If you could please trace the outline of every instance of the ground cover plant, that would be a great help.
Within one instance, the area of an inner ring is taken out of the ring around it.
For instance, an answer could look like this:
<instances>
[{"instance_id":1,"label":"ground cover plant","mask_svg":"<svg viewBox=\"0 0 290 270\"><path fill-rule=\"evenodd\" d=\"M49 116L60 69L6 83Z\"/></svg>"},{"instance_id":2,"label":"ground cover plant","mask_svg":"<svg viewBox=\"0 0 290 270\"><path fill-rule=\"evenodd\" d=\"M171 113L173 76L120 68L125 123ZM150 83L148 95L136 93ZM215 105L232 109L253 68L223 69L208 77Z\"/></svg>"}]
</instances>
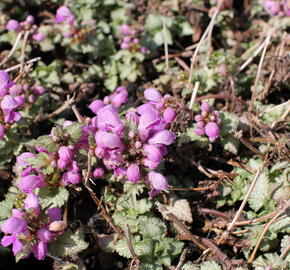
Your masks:
<instances>
[{"instance_id":1,"label":"ground cover plant","mask_svg":"<svg viewBox=\"0 0 290 270\"><path fill-rule=\"evenodd\" d=\"M118 0L29 0L2 0L0 6L0 269L22 269L26 266L57 270L129 269L154 270L290 269L290 185L289 134L290 88L290 2L286 0L163 0L134 1Z\"/></svg>"}]
</instances>

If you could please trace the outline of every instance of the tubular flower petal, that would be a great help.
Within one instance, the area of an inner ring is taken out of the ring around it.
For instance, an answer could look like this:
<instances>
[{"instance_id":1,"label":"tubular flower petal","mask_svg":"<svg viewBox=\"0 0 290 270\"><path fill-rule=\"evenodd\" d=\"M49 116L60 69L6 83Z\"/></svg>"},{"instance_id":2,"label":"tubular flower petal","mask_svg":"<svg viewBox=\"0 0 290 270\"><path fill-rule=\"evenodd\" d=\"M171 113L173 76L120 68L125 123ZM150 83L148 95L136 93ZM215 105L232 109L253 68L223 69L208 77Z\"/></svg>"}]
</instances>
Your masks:
<instances>
[{"instance_id":1,"label":"tubular flower petal","mask_svg":"<svg viewBox=\"0 0 290 270\"><path fill-rule=\"evenodd\" d=\"M133 183L137 183L140 179L140 173L139 166L135 165L137 164L132 164L128 167L127 172L127 177L129 181Z\"/></svg>"},{"instance_id":2,"label":"tubular flower petal","mask_svg":"<svg viewBox=\"0 0 290 270\"><path fill-rule=\"evenodd\" d=\"M40 176L35 175L31 174L21 178L20 183L19 181L18 186L23 192L28 194L32 192L37 188L44 187L46 184L43 178Z\"/></svg>"},{"instance_id":3,"label":"tubular flower petal","mask_svg":"<svg viewBox=\"0 0 290 270\"><path fill-rule=\"evenodd\" d=\"M153 101L153 102L157 103L161 102L162 98L162 95L154 88L149 88L145 90L144 93L145 98L149 101Z\"/></svg>"},{"instance_id":4,"label":"tubular flower petal","mask_svg":"<svg viewBox=\"0 0 290 270\"><path fill-rule=\"evenodd\" d=\"M174 133L168 130L161 130L153 135L149 140L149 144L161 144L168 145L172 144L176 137Z\"/></svg>"}]
</instances>

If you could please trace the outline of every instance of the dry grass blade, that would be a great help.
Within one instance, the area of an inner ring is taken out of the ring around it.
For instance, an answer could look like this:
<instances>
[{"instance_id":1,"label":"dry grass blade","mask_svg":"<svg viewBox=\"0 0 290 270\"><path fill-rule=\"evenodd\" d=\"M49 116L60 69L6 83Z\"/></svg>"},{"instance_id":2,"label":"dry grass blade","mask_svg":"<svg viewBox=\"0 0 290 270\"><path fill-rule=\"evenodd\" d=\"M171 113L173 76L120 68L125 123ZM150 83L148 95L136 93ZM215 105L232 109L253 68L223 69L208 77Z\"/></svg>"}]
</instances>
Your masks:
<instances>
[{"instance_id":1,"label":"dry grass blade","mask_svg":"<svg viewBox=\"0 0 290 270\"><path fill-rule=\"evenodd\" d=\"M273 224L280 215L289 207L290 203L290 201L287 201L282 209L275 214L274 216L267 224L264 228L255 247L249 259L248 258L248 263L252 264L251 263L253 262L260 245L262 241L264 236L268 230L271 224Z\"/></svg>"},{"instance_id":2,"label":"dry grass blade","mask_svg":"<svg viewBox=\"0 0 290 270\"><path fill-rule=\"evenodd\" d=\"M236 225L236 223L240 216L246 204L253 189L263 169L263 167L259 169L258 169L254 178L251 183L249 188L244 198L242 203L233 219L231 223L228 224L228 226L227 231L224 232L218 242L218 244L222 243L228 236L229 234L233 229Z\"/></svg>"}]
</instances>

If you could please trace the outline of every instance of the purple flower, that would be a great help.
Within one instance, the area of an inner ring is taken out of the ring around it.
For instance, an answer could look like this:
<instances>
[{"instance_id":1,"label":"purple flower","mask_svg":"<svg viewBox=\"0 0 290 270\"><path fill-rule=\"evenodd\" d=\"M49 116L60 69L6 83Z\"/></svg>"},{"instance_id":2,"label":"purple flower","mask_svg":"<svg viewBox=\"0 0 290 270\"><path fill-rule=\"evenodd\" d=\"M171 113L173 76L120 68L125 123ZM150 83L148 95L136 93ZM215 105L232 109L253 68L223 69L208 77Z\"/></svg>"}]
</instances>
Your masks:
<instances>
[{"instance_id":1,"label":"purple flower","mask_svg":"<svg viewBox=\"0 0 290 270\"><path fill-rule=\"evenodd\" d=\"M45 92L45 88L41 86L37 86L33 88L33 92L35 95L40 96L44 94Z\"/></svg>"},{"instance_id":2,"label":"purple flower","mask_svg":"<svg viewBox=\"0 0 290 270\"><path fill-rule=\"evenodd\" d=\"M7 95L2 99L1 104L1 108L4 112L13 110L17 108L18 107L18 103L17 102L14 98L9 95Z\"/></svg>"},{"instance_id":3,"label":"purple flower","mask_svg":"<svg viewBox=\"0 0 290 270\"><path fill-rule=\"evenodd\" d=\"M164 117L165 122L169 124L173 122L175 118L176 114L175 110L169 107L167 108L166 108L163 114L163 119Z\"/></svg>"},{"instance_id":4,"label":"purple flower","mask_svg":"<svg viewBox=\"0 0 290 270\"><path fill-rule=\"evenodd\" d=\"M98 99L98 100L93 101L89 106L90 110L94 113L97 114L99 110L100 109L104 107L104 103L103 101Z\"/></svg>"},{"instance_id":5,"label":"purple flower","mask_svg":"<svg viewBox=\"0 0 290 270\"><path fill-rule=\"evenodd\" d=\"M138 166L135 164L131 164L127 169L127 173L126 171L127 177L130 182L135 184L136 183L140 180L140 171L139 166Z\"/></svg>"},{"instance_id":6,"label":"purple flower","mask_svg":"<svg viewBox=\"0 0 290 270\"><path fill-rule=\"evenodd\" d=\"M6 234L18 234L27 232L27 224L26 220L20 217L12 216L6 220L2 225L0 230Z\"/></svg>"},{"instance_id":7,"label":"purple flower","mask_svg":"<svg viewBox=\"0 0 290 270\"><path fill-rule=\"evenodd\" d=\"M18 184L18 186L24 193L28 194L32 192L37 188L44 187L46 184L43 178L43 177L31 174L21 178Z\"/></svg>"},{"instance_id":8,"label":"purple flower","mask_svg":"<svg viewBox=\"0 0 290 270\"><path fill-rule=\"evenodd\" d=\"M156 110L153 105L149 103L144 103L146 104L143 104L137 107L137 113L141 115L146 112L150 111L151 110L155 110L156 112Z\"/></svg>"},{"instance_id":9,"label":"purple flower","mask_svg":"<svg viewBox=\"0 0 290 270\"><path fill-rule=\"evenodd\" d=\"M110 96L111 102L112 103L114 107L118 108L123 104L127 102L128 98L128 93L126 88L122 86L119 87L118 86L114 93Z\"/></svg>"},{"instance_id":10,"label":"purple flower","mask_svg":"<svg viewBox=\"0 0 290 270\"><path fill-rule=\"evenodd\" d=\"M55 207L51 208L47 210L47 214L49 215L50 221L51 222L52 222L56 221L61 220L61 209L58 207Z\"/></svg>"},{"instance_id":11,"label":"purple flower","mask_svg":"<svg viewBox=\"0 0 290 270\"><path fill-rule=\"evenodd\" d=\"M115 134L110 133L103 131L98 131L95 135L95 139L98 146L98 147L118 150L122 150L124 149L124 145L121 140L119 136Z\"/></svg>"},{"instance_id":12,"label":"purple flower","mask_svg":"<svg viewBox=\"0 0 290 270\"><path fill-rule=\"evenodd\" d=\"M126 120L130 122L130 121L135 123L138 124L139 124L139 117L137 113L136 112L136 111L131 110L127 112L126 115Z\"/></svg>"},{"instance_id":13,"label":"purple flower","mask_svg":"<svg viewBox=\"0 0 290 270\"><path fill-rule=\"evenodd\" d=\"M204 112L209 113L210 111L210 106L208 102L204 102L201 104L201 108L202 112Z\"/></svg>"},{"instance_id":14,"label":"purple flower","mask_svg":"<svg viewBox=\"0 0 290 270\"><path fill-rule=\"evenodd\" d=\"M27 162L28 157L29 158L31 158L35 157L35 154L29 152L25 152L23 153L19 156L17 157L16 162L17 166L25 167L29 165Z\"/></svg>"},{"instance_id":15,"label":"purple flower","mask_svg":"<svg viewBox=\"0 0 290 270\"><path fill-rule=\"evenodd\" d=\"M124 43L121 43L120 47L122 50L126 50L130 49L130 44L129 44L122 42Z\"/></svg>"},{"instance_id":16,"label":"purple flower","mask_svg":"<svg viewBox=\"0 0 290 270\"><path fill-rule=\"evenodd\" d=\"M9 31L13 31L20 32L22 28L22 27L18 21L11 19L13 20L9 20L6 26L6 29Z\"/></svg>"},{"instance_id":17,"label":"purple flower","mask_svg":"<svg viewBox=\"0 0 290 270\"><path fill-rule=\"evenodd\" d=\"M59 157L62 161L67 162L71 162L72 160L73 155L72 151L69 147L65 146L61 146L58 151Z\"/></svg>"},{"instance_id":18,"label":"purple flower","mask_svg":"<svg viewBox=\"0 0 290 270\"><path fill-rule=\"evenodd\" d=\"M9 236L4 236L1 240L1 245L5 247L6 247L12 244L13 246L12 250L15 257L20 250L21 250L23 245L21 241L17 239L17 234L13 234Z\"/></svg>"},{"instance_id":19,"label":"purple flower","mask_svg":"<svg viewBox=\"0 0 290 270\"><path fill-rule=\"evenodd\" d=\"M35 21L34 17L32 15L28 15L25 21L27 24L32 25Z\"/></svg>"},{"instance_id":20,"label":"purple flower","mask_svg":"<svg viewBox=\"0 0 290 270\"><path fill-rule=\"evenodd\" d=\"M168 130L162 130L156 133L148 140L149 144L161 144L168 145L172 144L176 137L174 133Z\"/></svg>"},{"instance_id":21,"label":"purple flower","mask_svg":"<svg viewBox=\"0 0 290 270\"><path fill-rule=\"evenodd\" d=\"M163 190L167 189L168 185L168 183L167 178L163 175L159 173L157 173L153 171L152 171L147 174L147 179L150 184L152 188L151 192L150 193L150 197L153 198L155 194Z\"/></svg>"},{"instance_id":22,"label":"purple flower","mask_svg":"<svg viewBox=\"0 0 290 270\"><path fill-rule=\"evenodd\" d=\"M7 88L11 87L12 86L9 80L9 74L6 72L2 70L0 70L0 97L2 97L6 95L6 92Z\"/></svg>"},{"instance_id":23,"label":"purple flower","mask_svg":"<svg viewBox=\"0 0 290 270\"><path fill-rule=\"evenodd\" d=\"M67 172L62 175L62 183L65 185L72 184L76 184L80 183L81 179L80 175L77 173L71 172Z\"/></svg>"},{"instance_id":24,"label":"purple flower","mask_svg":"<svg viewBox=\"0 0 290 270\"><path fill-rule=\"evenodd\" d=\"M43 229L39 229L37 232L37 235L40 240L45 243L48 243L52 241L53 239L53 235L49 230L42 228Z\"/></svg>"},{"instance_id":25,"label":"purple flower","mask_svg":"<svg viewBox=\"0 0 290 270\"><path fill-rule=\"evenodd\" d=\"M163 156L160 150L157 146L153 145L146 144L143 148L144 150L144 155L146 158L148 160L152 162L158 163L158 165L161 161L163 157Z\"/></svg>"},{"instance_id":26,"label":"purple flower","mask_svg":"<svg viewBox=\"0 0 290 270\"><path fill-rule=\"evenodd\" d=\"M35 209L37 213L39 209L39 197L33 193L31 193L25 198L24 202L24 206L26 211L27 211L31 208Z\"/></svg>"},{"instance_id":27,"label":"purple flower","mask_svg":"<svg viewBox=\"0 0 290 270\"><path fill-rule=\"evenodd\" d=\"M66 21L69 25L73 25L75 20L75 18L73 14L69 8L65 6L62 6L58 8L56 14L56 22L58 23Z\"/></svg>"},{"instance_id":28,"label":"purple flower","mask_svg":"<svg viewBox=\"0 0 290 270\"><path fill-rule=\"evenodd\" d=\"M148 137L150 132L150 127L151 129L154 125L158 125L160 121L160 117L157 111L152 109L147 111L142 114L139 120L138 130L139 130L141 137L141 138L144 142Z\"/></svg>"},{"instance_id":29,"label":"purple flower","mask_svg":"<svg viewBox=\"0 0 290 270\"><path fill-rule=\"evenodd\" d=\"M267 0L264 2L264 6L267 12L272 15L277 15L279 13L280 9L280 3L276 2L278 1L272 0Z\"/></svg>"},{"instance_id":30,"label":"purple flower","mask_svg":"<svg viewBox=\"0 0 290 270\"><path fill-rule=\"evenodd\" d=\"M286 16L290 16L290 5L289 0L287 1L285 1L283 7L285 17Z\"/></svg>"},{"instance_id":31,"label":"purple flower","mask_svg":"<svg viewBox=\"0 0 290 270\"><path fill-rule=\"evenodd\" d=\"M214 142L218 137L220 134L220 129L218 125L214 122L208 122L205 127L205 132L206 134L209 138L211 142Z\"/></svg>"},{"instance_id":32,"label":"purple flower","mask_svg":"<svg viewBox=\"0 0 290 270\"><path fill-rule=\"evenodd\" d=\"M110 105L106 105L106 106L98 110L97 117L97 127L104 131L111 131L116 134L120 134L124 129L124 125L121 120L114 106Z\"/></svg>"},{"instance_id":33,"label":"purple flower","mask_svg":"<svg viewBox=\"0 0 290 270\"><path fill-rule=\"evenodd\" d=\"M150 101L157 103L161 102L162 100L162 95L154 88L149 88L144 91L144 95L147 100Z\"/></svg>"},{"instance_id":34,"label":"purple flower","mask_svg":"<svg viewBox=\"0 0 290 270\"><path fill-rule=\"evenodd\" d=\"M196 128L195 131L196 134L200 136L201 136L205 135L205 131L204 128Z\"/></svg>"},{"instance_id":35,"label":"purple flower","mask_svg":"<svg viewBox=\"0 0 290 270\"><path fill-rule=\"evenodd\" d=\"M126 24L122 24L120 27L120 33L125 36L130 35L131 35L131 28Z\"/></svg>"},{"instance_id":36,"label":"purple flower","mask_svg":"<svg viewBox=\"0 0 290 270\"><path fill-rule=\"evenodd\" d=\"M143 45L140 49L140 51L142 54L146 54L148 51L149 50L145 47Z\"/></svg>"},{"instance_id":37,"label":"purple flower","mask_svg":"<svg viewBox=\"0 0 290 270\"><path fill-rule=\"evenodd\" d=\"M0 123L0 140L4 138L5 130L4 126Z\"/></svg>"},{"instance_id":38,"label":"purple flower","mask_svg":"<svg viewBox=\"0 0 290 270\"><path fill-rule=\"evenodd\" d=\"M39 242L35 245L32 247L32 251L35 257L39 260L43 260L46 256L48 251L47 247L47 243L46 243L42 241Z\"/></svg>"},{"instance_id":39,"label":"purple flower","mask_svg":"<svg viewBox=\"0 0 290 270\"><path fill-rule=\"evenodd\" d=\"M38 32L34 34L33 34L32 38L37 42L40 42L44 40L45 39L45 35L43 33L39 32Z\"/></svg>"},{"instance_id":40,"label":"purple flower","mask_svg":"<svg viewBox=\"0 0 290 270\"><path fill-rule=\"evenodd\" d=\"M93 176L96 178L103 178L105 174L105 172L103 168L96 168L93 173Z\"/></svg>"}]
</instances>

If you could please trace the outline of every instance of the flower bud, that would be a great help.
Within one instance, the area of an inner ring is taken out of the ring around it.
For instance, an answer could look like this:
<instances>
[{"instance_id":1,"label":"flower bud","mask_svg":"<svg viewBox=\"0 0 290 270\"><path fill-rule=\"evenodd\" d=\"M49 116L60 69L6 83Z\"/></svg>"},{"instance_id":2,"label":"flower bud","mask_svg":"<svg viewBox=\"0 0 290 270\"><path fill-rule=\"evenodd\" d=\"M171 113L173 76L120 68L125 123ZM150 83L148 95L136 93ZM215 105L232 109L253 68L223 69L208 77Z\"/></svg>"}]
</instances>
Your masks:
<instances>
[{"instance_id":1,"label":"flower bud","mask_svg":"<svg viewBox=\"0 0 290 270\"><path fill-rule=\"evenodd\" d=\"M51 232L49 230L42 228L44 229L40 229L37 231L37 235L39 239L45 243L48 243L52 241L53 240L53 236Z\"/></svg>"},{"instance_id":2,"label":"flower bud","mask_svg":"<svg viewBox=\"0 0 290 270\"><path fill-rule=\"evenodd\" d=\"M27 24L32 25L35 21L34 17L32 15L28 15L25 21Z\"/></svg>"},{"instance_id":3,"label":"flower bud","mask_svg":"<svg viewBox=\"0 0 290 270\"><path fill-rule=\"evenodd\" d=\"M131 164L127 169L127 177L129 181L133 183L137 183L140 179L140 173L139 166L138 166L135 164Z\"/></svg>"},{"instance_id":4,"label":"flower bud","mask_svg":"<svg viewBox=\"0 0 290 270\"><path fill-rule=\"evenodd\" d=\"M97 114L98 110L104 107L104 103L103 101L98 99L98 100L93 101L89 106L89 108L93 113Z\"/></svg>"},{"instance_id":5,"label":"flower bud","mask_svg":"<svg viewBox=\"0 0 290 270\"><path fill-rule=\"evenodd\" d=\"M210 109L210 107L209 103L205 102L204 101L201 105L201 109L203 113L204 112L209 113Z\"/></svg>"},{"instance_id":6,"label":"flower bud","mask_svg":"<svg viewBox=\"0 0 290 270\"><path fill-rule=\"evenodd\" d=\"M164 117L165 122L169 124L173 122L175 118L176 114L175 110L169 107L167 108L166 108L163 114L163 119Z\"/></svg>"},{"instance_id":7,"label":"flower bud","mask_svg":"<svg viewBox=\"0 0 290 270\"><path fill-rule=\"evenodd\" d=\"M9 31L13 31L13 30L17 32L20 32L22 28L19 22L15 20L9 20L6 26L6 29Z\"/></svg>"},{"instance_id":8,"label":"flower bud","mask_svg":"<svg viewBox=\"0 0 290 270\"><path fill-rule=\"evenodd\" d=\"M51 233L52 232L56 233L61 232L66 229L67 225L64 221L59 220L57 221L53 221L53 222L49 224L48 229Z\"/></svg>"},{"instance_id":9,"label":"flower bud","mask_svg":"<svg viewBox=\"0 0 290 270\"><path fill-rule=\"evenodd\" d=\"M39 32L35 33L32 37L36 42L40 42L44 40L45 39L45 35L42 33Z\"/></svg>"},{"instance_id":10,"label":"flower bud","mask_svg":"<svg viewBox=\"0 0 290 270\"><path fill-rule=\"evenodd\" d=\"M200 136L204 135L205 133L205 132L204 128L196 128L195 131L196 134Z\"/></svg>"},{"instance_id":11,"label":"flower bud","mask_svg":"<svg viewBox=\"0 0 290 270\"><path fill-rule=\"evenodd\" d=\"M205 127L205 132L208 137L212 139L217 139L220 134L220 129L218 125L214 122L208 122Z\"/></svg>"},{"instance_id":12,"label":"flower bud","mask_svg":"<svg viewBox=\"0 0 290 270\"><path fill-rule=\"evenodd\" d=\"M126 35L123 39L123 43L125 43L129 44L131 41L131 37L127 36Z\"/></svg>"},{"instance_id":13,"label":"flower bud","mask_svg":"<svg viewBox=\"0 0 290 270\"><path fill-rule=\"evenodd\" d=\"M96 168L93 173L93 176L96 178L103 178L105 174L104 169L102 168Z\"/></svg>"},{"instance_id":14,"label":"flower bud","mask_svg":"<svg viewBox=\"0 0 290 270\"><path fill-rule=\"evenodd\" d=\"M131 34L131 29L127 24L123 24L119 27L121 28L119 29L121 34L126 36Z\"/></svg>"},{"instance_id":15,"label":"flower bud","mask_svg":"<svg viewBox=\"0 0 290 270\"><path fill-rule=\"evenodd\" d=\"M269 14L274 16L278 14L280 10L280 3L279 3L274 0L266 0L264 3L264 7Z\"/></svg>"},{"instance_id":16,"label":"flower bud","mask_svg":"<svg viewBox=\"0 0 290 270\"><path fill-rule=\"evenodd\" d=\"M130 49L130 45L126 43L123 42L123 44L122 42L120 46L122 50L126 50Z\"/></svg>"}]
</instances>

